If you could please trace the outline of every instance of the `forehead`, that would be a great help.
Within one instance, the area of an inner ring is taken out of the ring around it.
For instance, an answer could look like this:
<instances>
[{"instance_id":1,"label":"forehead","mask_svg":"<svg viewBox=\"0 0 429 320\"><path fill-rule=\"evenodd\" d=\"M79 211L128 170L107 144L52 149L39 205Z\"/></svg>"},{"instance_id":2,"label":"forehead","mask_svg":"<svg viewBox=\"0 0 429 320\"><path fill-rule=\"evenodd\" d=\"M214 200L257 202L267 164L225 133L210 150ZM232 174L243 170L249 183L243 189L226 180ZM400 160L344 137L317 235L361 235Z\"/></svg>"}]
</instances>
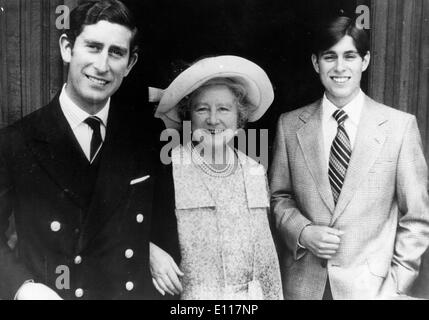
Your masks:
<instances>
[{"instance_id":1,"label":"forehead","mask_svg":"<svg viewBox=\"0 0 429 320\"><path fill-rule=\"evenodd\" d=\"M129 48L132 36L132 31L128 28L122 25L102 20L95 24L89 25L85 25L82 31L77 38L76 41L93 41L101 43L107 46L113 46L111 45L127 48Z\"/></svg>"},{"instance_id":2,"label":"forehead","mask_svg":"<svg viewBox=\"0 0 429 320\"><path fill-rule=\"evenodd\" d=\"M202 101L200 100L210 99L223 100L228 99L233 99L234 95L230 88L226 85L222 84L214 84L216 85L211 85L201 88L197 94L195 96L195 100Z\"/></svg>"},{"instance_id":3,"label":"forehead","mask_svg":"<svg viewBox=\"0 0 429 320\"><path fill-rule=\"evenodd\" d=\"M340 39L337 43L327 50L323 51L326 52L333 52L340 53L350 51L357 51L354 41L352 37L348 35L345 35L344 37Z\"/></svg>"}]
</instances>

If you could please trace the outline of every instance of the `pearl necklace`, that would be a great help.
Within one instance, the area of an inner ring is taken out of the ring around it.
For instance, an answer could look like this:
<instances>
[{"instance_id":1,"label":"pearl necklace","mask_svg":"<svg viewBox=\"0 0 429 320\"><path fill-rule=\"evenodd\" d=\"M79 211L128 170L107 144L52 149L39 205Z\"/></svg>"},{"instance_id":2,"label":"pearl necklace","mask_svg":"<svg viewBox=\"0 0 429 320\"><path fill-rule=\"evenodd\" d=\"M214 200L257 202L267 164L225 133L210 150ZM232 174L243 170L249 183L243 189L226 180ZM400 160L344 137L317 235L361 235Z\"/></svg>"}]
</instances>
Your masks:
<instances>
[{"instance_id":1,"label":"pearl necklace","mask_svg":"<svg viewBox=\"0 0 429 320\"><path fill-rule=\"evenodd\" d=\"M222 178L227 177L231 175L235 168L235 159L233 155L232 160L233 161L229 161L225 167L225 168L221 169L217 169L215 168L210 164L201 156L199 151L190 143L188 146L189 150L190 149L193 162L205 173L210 176L218 178ZM231 160L231 157L228 158Z\"/></svg>"}]
</instances>

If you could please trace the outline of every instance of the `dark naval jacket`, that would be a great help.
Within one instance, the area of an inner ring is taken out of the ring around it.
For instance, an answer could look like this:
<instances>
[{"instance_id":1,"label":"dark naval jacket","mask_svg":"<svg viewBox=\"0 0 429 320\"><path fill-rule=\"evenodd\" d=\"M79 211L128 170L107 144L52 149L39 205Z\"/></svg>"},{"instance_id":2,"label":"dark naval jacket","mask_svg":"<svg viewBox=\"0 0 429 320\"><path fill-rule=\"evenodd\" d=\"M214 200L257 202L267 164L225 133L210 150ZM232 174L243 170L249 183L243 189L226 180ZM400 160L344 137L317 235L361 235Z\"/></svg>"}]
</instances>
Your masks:
<instances>
[{"instance_id":1,"label":"dark naval jacket","mask_svg":"<svg viewBox=\"0 0 429 320\"><path fill-rule=\"evenodd\" d=\"M63 299L148 299L153 297L153 288L149 269L149 250L150 226L155 182L159 156L152 137L145 134L136 109L126 106L111 104L104 143L95 161L90 165L61 110L58 95L50 104L25 117L14 125L3 130L0 137L0 298L12 299L21 285L28 280L42 283L55 290ZM12 216L14 217L18 241L14 250L9 248L5 234Z\"/></svg>"}]
</instances>

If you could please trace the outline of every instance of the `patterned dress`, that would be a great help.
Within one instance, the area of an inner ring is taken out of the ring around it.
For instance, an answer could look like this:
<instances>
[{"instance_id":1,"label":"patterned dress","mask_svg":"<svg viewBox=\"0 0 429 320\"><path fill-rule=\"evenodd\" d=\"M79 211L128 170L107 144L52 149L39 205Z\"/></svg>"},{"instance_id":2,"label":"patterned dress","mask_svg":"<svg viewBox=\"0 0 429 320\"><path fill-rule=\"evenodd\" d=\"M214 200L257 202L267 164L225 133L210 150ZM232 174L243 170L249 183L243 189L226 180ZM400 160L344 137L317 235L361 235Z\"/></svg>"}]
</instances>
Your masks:
<instances>
[{"instance_id":1,"label":"patterned dress","mask_svg":"<svg viewBox=\"0 0 429 320\"><path fill-rule=\"evenodd\" d=\"M240 164L229 177L214 177L207 174L190 160L191 155L188 149L182 147L173 151L173 173L176 197L176 214L181 255L181 269L185 274L182 280L183 290L181 299L282 299L281 281L278 261L268 222L268 195L265 176L262 166L240 153ZM252 202L247 200L253 196Z\"/></svg>"}]
</instances>

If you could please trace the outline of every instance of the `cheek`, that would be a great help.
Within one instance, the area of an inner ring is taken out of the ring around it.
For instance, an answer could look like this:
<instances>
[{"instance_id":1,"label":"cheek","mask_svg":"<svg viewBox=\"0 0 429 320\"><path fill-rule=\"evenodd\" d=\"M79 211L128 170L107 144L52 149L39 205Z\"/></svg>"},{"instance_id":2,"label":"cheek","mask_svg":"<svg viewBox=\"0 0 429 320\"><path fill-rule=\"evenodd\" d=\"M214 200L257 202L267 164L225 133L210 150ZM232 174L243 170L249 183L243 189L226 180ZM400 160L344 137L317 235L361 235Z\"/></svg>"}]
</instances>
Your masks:
<instances>
[{"instance_id":1,"label":"cheek","mask_svg":"<svg viewBox=\"0 0 429 320\"><path fill-rule=\"evenodd\" d=\"M360 81L360 80L362 76L362 66L360 66L354 70L354 77L356 81Z\"/></svg>"},{"instance_id":2,"label":"cheek","mask_svg":"<svg viewBox=\"0 0 429 320\"><path fill-rule=\"evenodd\" d=\"M330 77L325 73L320 73L320 79L322 83L325 87L330 87L332 84Z\"/></svg>"},{"instance_id":3,"label":"cheek","mask_svg":"<svg viewBox=\"0 0 429 320\"><path fill-rule=\"evenodd\" d=\"M120 66L114 65L110 67L110 70L112 70L112 74L113 74L116 81L122 81L122 80L125 76L127 72L126 64L125 66L121 65Z\"/></svg>"},{"instance_id":4,"label":"cheek","mask_svg":"<svg viewBox=\"0 0 429 320\"><path fill-rule=\"evenodd\" d=\"M320 66L319 72L319 76L322 81L327 81L331 78L329 78L329 73L330 69L328 67L324 66Z\"/></svg>"},{"instance_id":5,"label":"cheek","mask_svg":"<svg viewBox=\"0 0 429 320\"><path fill-rule=\"evenodd\" d=\"M195 130L202 127L203 120L202 117L194 113L191 113L191 129L194 130Z\"/></svg>"},{"instance_id":6,"label":"cheek","mask_svg":"<svg viewBox=\"0 0 429 320\"><path fill-rule=\"evenodd\" d=\"M324 62L320 62L318 66L320 75L322 76L326 76L326 75L332 67L329 63Z\"/></svg>"},{"instance_id":7,"label":"cheek","mask_svg":"<svg viewBox=\"0 0 429 320\"><path fill-rule=\"evenodd\" d=\"M238 115L234 115L230 117L227 118L225 122L227 125L227 127L233 130L237 129L239 119Z\"/></svg>"}]
</instances>

